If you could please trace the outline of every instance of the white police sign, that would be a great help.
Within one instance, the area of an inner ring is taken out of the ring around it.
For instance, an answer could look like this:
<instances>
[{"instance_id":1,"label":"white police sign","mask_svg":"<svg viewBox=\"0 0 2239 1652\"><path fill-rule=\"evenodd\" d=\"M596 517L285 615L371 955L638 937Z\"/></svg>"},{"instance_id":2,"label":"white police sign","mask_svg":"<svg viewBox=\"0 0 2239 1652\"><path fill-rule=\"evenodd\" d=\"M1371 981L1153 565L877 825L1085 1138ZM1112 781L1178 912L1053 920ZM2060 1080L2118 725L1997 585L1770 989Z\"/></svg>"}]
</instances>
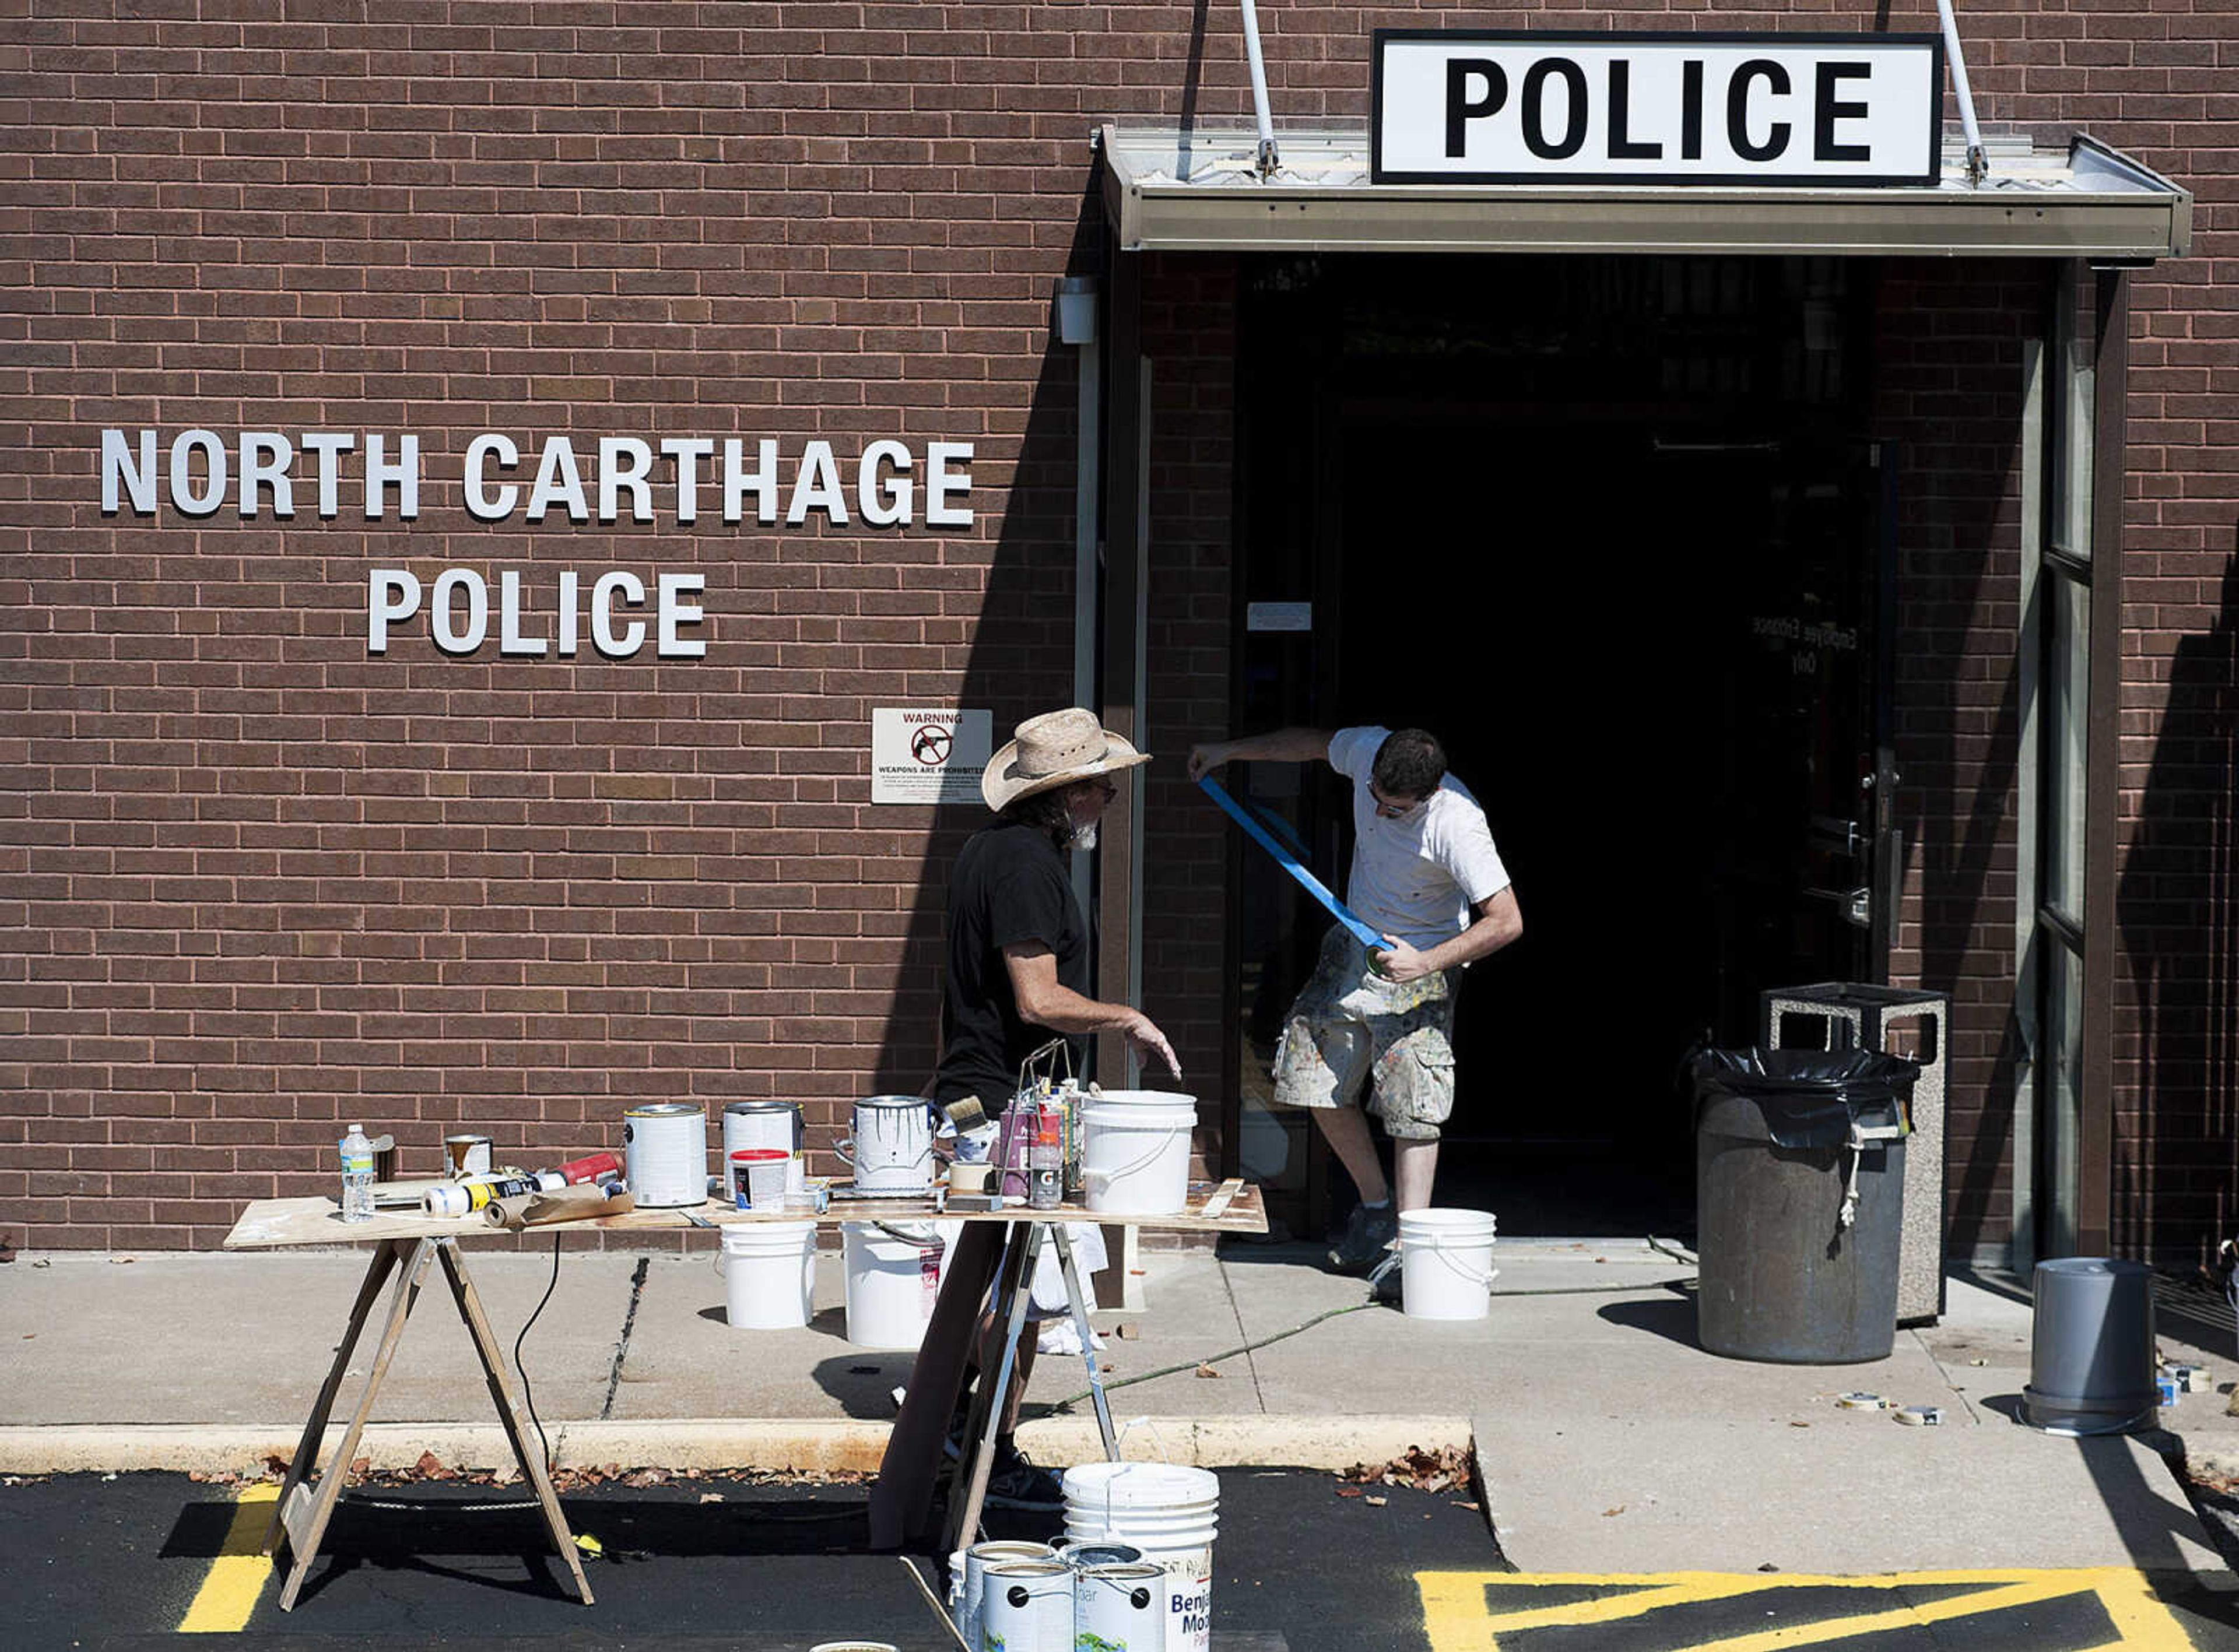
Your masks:
<instances>
[{"instance_id":1,"label":"white police sign","mask_svg":"<svg viewBox=\"0 0 2239 1652\"><path fill-rule=\"evenodd\" d=\"M1694 183L1934 184L1938 174L1943 43L1933 35L1567 34L1378 30L1371 162L1376 183L1601 182Z\"/></svg>"}]
</instances>

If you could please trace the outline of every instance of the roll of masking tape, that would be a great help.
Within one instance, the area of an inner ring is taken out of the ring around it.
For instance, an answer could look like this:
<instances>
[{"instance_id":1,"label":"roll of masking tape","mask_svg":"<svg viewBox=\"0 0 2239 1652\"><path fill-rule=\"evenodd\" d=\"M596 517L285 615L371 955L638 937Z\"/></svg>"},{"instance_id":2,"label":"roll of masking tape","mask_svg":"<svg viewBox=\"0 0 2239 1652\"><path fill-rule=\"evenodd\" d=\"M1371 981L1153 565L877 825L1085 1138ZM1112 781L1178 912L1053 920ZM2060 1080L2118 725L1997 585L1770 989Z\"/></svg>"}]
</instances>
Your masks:
<instances>
[{"instance_id":1,"label":"roll of masking tape","mask_svg":"<svg viewBox=\"0 0 2239 1652\"><path fill-rule=\"evenodd\" d=\"M1941 1408L1930 1406L1910 1406L1898 1409L1894 1412L1895 1420L1900 1423L1915 1426L1939 1426L1942 1420Z\"/></svg>"},{"instance_id":2,"label":"roll of masking tape","mask_svg":"<svg viewBox=\"0 0 2239 1652\"><path fill-rule=\"evenodd\" d=\"M1864 1392L1851 1392L1837 1396L1837 1404L1843 1409L1858 1410L1879 1410L1886 1408L1888 1402L1877 1394Z\"/></svg>"}]
</instances>

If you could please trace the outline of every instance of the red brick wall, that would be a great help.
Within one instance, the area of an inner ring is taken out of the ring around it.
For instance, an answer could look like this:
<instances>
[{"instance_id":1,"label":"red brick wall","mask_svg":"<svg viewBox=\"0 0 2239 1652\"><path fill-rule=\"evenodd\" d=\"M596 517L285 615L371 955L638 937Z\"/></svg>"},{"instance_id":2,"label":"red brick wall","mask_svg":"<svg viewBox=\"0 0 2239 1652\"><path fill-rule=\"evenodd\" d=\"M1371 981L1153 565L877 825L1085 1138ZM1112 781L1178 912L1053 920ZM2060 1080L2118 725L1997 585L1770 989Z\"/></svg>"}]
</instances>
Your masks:
<instances>
[{"instance_id":1,"label":"red brick wall","mask_svg":"<svg viewBox=\"0 0 2239 1652\"><path fill-rule=\"evenodd\" d=\"M608 1139L621 1108L642 1097L799 1096L824 1127L864 1088L916 1087L931 1062L940 872L973 813L868 806L865 751L873 706L955 700L1011 720L1070 696L1072 362L1048 338L1050 282L1096 262L1087 129L1112 116L1240 124L1250 108L1233 13L1186 6L404 5L133 8L38 3L10 24L0 243L10 296L0 319L0 1226L48 1245L209 1245L246 1198L324 1189L334 1137L353 1117L425 1141L468 1123L528 1157ZM2235 421L2233 16L2109 4L1963 11L1984 119L2087 123L2198 192L2197 255L2140 278L2129 550L2139 608L2127 651L2122 1241L2180 1253L2233 1215L2232 562ZM1963 1000L1954 1199L1997 1229L1996 1021L2006 957L2010 797L1996 736L2012 620L2009 454L1972 435L1939 454L1901 428L1929 494L1908 516L1907 566L1932 584L1906 634L1972 653L1908 679L1908 717L1959 716L1923 738L1910 945ZM479 432L727 435L975 441L975 527L960 532L477 527L455 504L460 446ZM1210 259L1153 270L1146 331L1161 362L1155 414L1153 647L1151 739L1167 756L1226 718L1226 269ZM366 658L362 576L385 563L705 573L709 657L664 665L443 660L422 639ZM94 491L97 432L104 426L421 433L431 489L416 524L102 519ZM1263 8L1274 105L1288 122L1365 116L1369 31L1380 24L1868 28L1870 13L1785 3L1720 10ZM1966 422L2010 395L2013 337L1995 306L2003 276L1900 271L1934 315L1890 314L1890 418ZM1193 1078L1217 1060L1210 934L1186 917L1219 867L1211 833L1162 844L1148 886L1153 1010L1180 1028ZM1985 375L1963 386L1933 358L1943 315ZM1154 819L1179 809L1172 763L1150 782ZM1933 27L1917 3L1888 25Z\"/></svg>"},{"instance_id":2,"label":"red brick wall","mask_svg":"<svg viewBox=\"0 0 2239 1652\"><path fill-rule=\"evenodd\" d=\"M2014 1052L2009 1035L2015 1007L2016 784L2021 723L2019 478L2023 339L2046 324L2048 290L2041 265L1904 262L1887 269L1878 298L1876 423L1897 466L1897 819L1908 847L1899 933L1891 959L1891 980L1950 993L1952 1011L1946 1081L1948 1250L1957 1257L2003 1247L2011 1227Z\"/></svg>"}]
</instances>

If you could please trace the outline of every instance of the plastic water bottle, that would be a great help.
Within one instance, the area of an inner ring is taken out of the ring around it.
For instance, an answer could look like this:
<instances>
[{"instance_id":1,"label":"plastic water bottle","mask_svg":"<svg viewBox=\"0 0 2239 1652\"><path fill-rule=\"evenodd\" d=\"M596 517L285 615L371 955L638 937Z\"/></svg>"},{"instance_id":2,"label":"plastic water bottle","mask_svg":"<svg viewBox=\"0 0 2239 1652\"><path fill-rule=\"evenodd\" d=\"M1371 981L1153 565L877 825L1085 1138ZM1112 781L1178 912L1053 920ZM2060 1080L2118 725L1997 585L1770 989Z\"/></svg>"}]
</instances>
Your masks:
<instances>
[{"instance_id":1,"label":"plastic water bottle","mask_svg":"<svg viewBox=\"0 0 2239 1652\"><path fill-rule=\"evenodd\" d=\"M359 1124L352 1124L347 1135L340 1143L342 1173L341 1217L345 1224L369 1221L375 1216L373 1192L375 1172L375 1149Z\"/></svg>"}]
</instances>

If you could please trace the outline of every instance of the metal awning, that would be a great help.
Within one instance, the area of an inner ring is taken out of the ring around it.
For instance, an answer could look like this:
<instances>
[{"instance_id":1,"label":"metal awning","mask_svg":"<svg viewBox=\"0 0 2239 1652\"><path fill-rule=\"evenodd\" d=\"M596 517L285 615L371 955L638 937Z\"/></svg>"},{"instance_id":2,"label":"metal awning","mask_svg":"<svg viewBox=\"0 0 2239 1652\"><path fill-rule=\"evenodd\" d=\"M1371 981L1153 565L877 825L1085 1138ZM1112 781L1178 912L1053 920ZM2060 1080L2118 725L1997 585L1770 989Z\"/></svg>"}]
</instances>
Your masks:
<instances>
[{"instance_id":1,"label":"metal awning","mask_svg":"<svg viewBox=\"0 0 2239 1652\"><path fill-rule=\"evenodd\" d=\"M1122 251L1200 250L1620 253L2063 257L2136 261L2184 255L2190 246L2191 195L2131 158L2082 135L2048 149L2024 136L1986 136L1990 173L1980 188L1966 185L1963 138L1947 136L1941 184L1930 189L1602 184L1371 184L1367 129L1284 131L1279 170L1264 182L1255 172L1256 134L1106 125L1100 131L1106 213Z\"/></svg>"}]
</instances>

